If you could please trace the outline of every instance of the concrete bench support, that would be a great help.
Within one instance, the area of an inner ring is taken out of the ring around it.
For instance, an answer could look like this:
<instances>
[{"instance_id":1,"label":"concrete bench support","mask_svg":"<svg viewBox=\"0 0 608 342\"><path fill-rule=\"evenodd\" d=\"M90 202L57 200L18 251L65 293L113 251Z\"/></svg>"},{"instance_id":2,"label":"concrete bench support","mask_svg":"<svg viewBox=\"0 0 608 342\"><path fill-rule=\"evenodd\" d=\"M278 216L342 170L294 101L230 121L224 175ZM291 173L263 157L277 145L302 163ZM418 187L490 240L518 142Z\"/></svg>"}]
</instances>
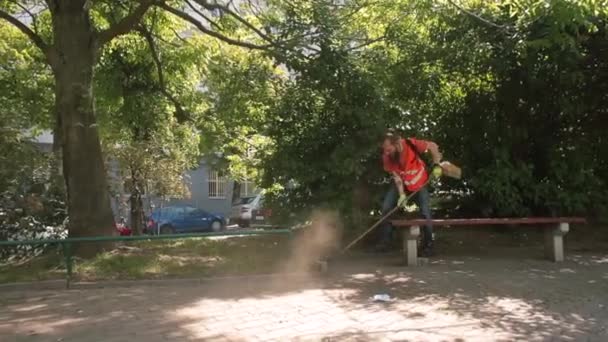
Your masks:
<instances>
[{"instance_id":1,"label":"concrete bench support","mask_svg":"<svg viewBox=\"0 0 608 342\"><path fill-rule=\"evenodd\" d=\"M556 225L558 226L553 226L545 228L545 253L547 258L555 262L560 262L564 261L564 249L563 238L569 231L569 223L560 223Z\"/></svg>"},{"instance_id":2,"label":"concrete bench support","mask_svg":"<svg viewBox=\"0 0 608 342\"><path fill-rule=\"evenodd\" d=\"M403 235L403 250L405 262L406 266L418 266L417 249L417 245L418 239L420 235L420 226L409 226L406 230Z\"/></svg>"}]
</instances>

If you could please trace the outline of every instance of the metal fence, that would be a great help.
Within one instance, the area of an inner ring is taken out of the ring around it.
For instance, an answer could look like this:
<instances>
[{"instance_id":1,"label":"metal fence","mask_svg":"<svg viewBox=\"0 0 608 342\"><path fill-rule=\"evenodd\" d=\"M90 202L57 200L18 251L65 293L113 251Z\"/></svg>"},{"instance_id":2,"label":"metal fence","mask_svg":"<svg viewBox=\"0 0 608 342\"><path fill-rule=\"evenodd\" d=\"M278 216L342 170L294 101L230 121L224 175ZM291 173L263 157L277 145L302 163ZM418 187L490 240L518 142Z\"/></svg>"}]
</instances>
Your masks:
<instances>
[{"instance_id":1,"label":"metal fence","mask_svg":"<svg viewBox=\"0 0 608 342\"><path fill-rule=\"evenodd\" d=\"M244 230L186 234L147 235L135 236L111 236L85 237L61 239L22 240L0 241L0 247L7 246L29 245L33 246L46 245L60 245L65 259L66 269L66 288L69 288L72 277L73 264L72 245L79 243L113 242L126 241L172 240L177 240L193 238L201 238L229 236L253 236L268 235L287 234L291 239L292 233L292 229L274 229L270 230Z\"/></svg>"}]
</instances>

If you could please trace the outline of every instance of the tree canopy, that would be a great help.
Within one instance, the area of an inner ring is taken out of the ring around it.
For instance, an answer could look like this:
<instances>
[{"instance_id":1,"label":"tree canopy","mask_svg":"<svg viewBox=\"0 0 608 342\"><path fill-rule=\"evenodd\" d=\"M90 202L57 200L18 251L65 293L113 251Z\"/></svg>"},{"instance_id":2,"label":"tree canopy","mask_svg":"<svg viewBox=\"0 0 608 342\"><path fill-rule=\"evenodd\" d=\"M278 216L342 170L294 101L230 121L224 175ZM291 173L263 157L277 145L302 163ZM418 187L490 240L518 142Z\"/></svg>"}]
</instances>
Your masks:
<instances>
[{"instance_id":1,"label":"tree canopy","mask_svg":"<svg viewBox=\"0 0 608 342\"><path fill-rule=\"evenodd\" d=\"M342 1L316 0L227 2L225 1L5 1L0 3L0 61L1 113L4 125L20 129L29 126L54 128L61 141L71 215L78 212L77 227L97 220L85 234L99 234L107 224L107 211L86 214L91 207L106 207L106 184L101 148L140 170L137 179L157 186L156 193L174 193L184 170L195 165L201 153L237 180L254 179L267 191L279 212L307 211L318 206L331 206L356 221L377 207L388 180L381 167L379 146L386 127L398 127L406 135L437 142L445 157L464 168L463 181L443 180L434 187L435 193L455 201L443 203L463 215L538 215L577 214L598 217L607 214L608 146L606 140L608 97L608 7L601 1L454 0ZM165 163L163 174L154 174L157 163ZM81 135L81 126L96 134ZM95 182L85 185L95 169Z\"/></svg>"}]
</instances>

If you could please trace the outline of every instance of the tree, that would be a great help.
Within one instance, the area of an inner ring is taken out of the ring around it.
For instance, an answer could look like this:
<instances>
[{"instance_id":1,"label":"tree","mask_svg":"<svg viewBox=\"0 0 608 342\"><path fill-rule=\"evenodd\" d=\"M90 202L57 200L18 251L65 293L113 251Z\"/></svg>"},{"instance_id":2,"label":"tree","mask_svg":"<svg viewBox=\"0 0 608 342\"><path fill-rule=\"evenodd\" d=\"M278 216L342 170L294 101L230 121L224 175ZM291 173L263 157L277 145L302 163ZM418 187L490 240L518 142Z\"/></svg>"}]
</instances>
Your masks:
<instances>
[{"instance_id":1,"label":"tree","mask_svg":"<svg viewBox=\"0 0 608 342\"><path fill-rule=\"evenodd\" d=\"M7 191L11 192L17 190L13 185L22 183L24 177L33 173L25 170L37 164L38 155L29 142L41 129L50 128L53 122L49 120L49 114L52 110L52 97L48 88L52 85L50 73L45 69L42 57L35 48L29 44L27 38L23 37L17 29L6 23L0 21L0 149L0 161L3 166L0 172L0 191Z\"/></svg>"},{"instance_id":2,"label":"tree","mask_svg":"<svg viewBox=\"0 0 608 342\"><path fill-rule=\"evenodd\" d=\"M408 135L437 140L447 158L465 167L465 179L459 182L444 180L440 187L457 195L460 203L451 203L471 215L589 215L605 212L607 145L604 138L607 76L605 54L600 53L607 43L606 10L599 1L576 3L568 1L539 2L530 7L526 1L481 2L477 1L398 1L379 4L353 2L337 7L321 2L306 3L290 2L291 15L279 22L304 40L310 48L304 53L277 56L291 72L291 78L281 90L271 115L268 133L272 150L262 161L265 185L293 183L277 195L277 204L291 210L326 204L343 208L347 212L357 194L368 193L373 207L382 192L370 190L382 181L381 166L373 139L385 126L400 126ZM353 49L359 37L364 37L369 44ZM364 179L369 191L354 185L355 181Z\"/></svg>"},{"instance_id":3,"label":"tree","mask_svg":"<svg viewBox=\"0 0 608 342\"><path fill-rule=\"evenodd\" d=\"M286 78L285 72L274 64L271 58L259 51L248 51L224 44L211 45L205 44L210 46L205 53L206 62L201 65L204 71L202 96L209 107L204 111L203 117L211 117L215 120L201 120L198 125L202 135L201 150L208 163L227 172L235 182L234 201L240 196L240 183L247 181L258 182L260 177L260 154L268 151L270 140L266 135L269 123L270 109L279 98L279 89Z\"/></svg>"},{"instance_id":4,"label":"tree","mask_svg":"<svg viewBox=\"0 0 608 342\"><path fill-rule=\"evenodd\" d=\"M539 2L532 6L522 1L505 1L486 3L475 1L448 1L428 7L433 2L421 2L417 16L410 16L416 28L422 28L418 39L409 39L412 30L406 19L387 41L396 47L400 58L386 78L385 85L397 105L419 115L419 121L432 128L433 136L465 170L465 182L443 184L461 194L459 207L473 214L501 216L514 215L589 215L604 211L606 175L604 171L606 144L599 136L605 127L602 120L606 99L602 91L607 85L605 59L598 49L606 44L606 10L599 1L580 3L565 1Z\"/></svg>"},{"instance_id":5,"label":"tree","mask_svg":"<svg viewBox=\"0 0 608 342\"><path fill-rule=\"evenodd\" d=\"M49 114L52 110L52 97L49 89L52 84L50 73L46 70L40 54L16 28L4 22L0 22L0 79L0 162L3 166L0 172L0 192L13 197L28 196L35 187L38 195L54 190L45 186L48 180L49 170L45 169L53 159L40 152L33 143L33 139L41 130L50 128L52 124Z\"/></svg>"},{"instance_id":6,"label":"tree","mask_svg":"<svg viewBox=\"0 0 608 342\"><path fill-rule=\"evenodd\" d=\"M290 78L279 90L279 99L271 109L270 121L267 125L266 134L272 141L272 145L262 158L262 186L267 188L278 185L281 190L270 194L278 215L296 212L306 215L315 207L324 206L340 210L346 220L353 217L357 220L370 204L363 200L362 189L370 186L381 177L374 165L382 132L388 122L389 107L383 97L377 81L360 62L366 49L373 49L374 44L381 44L386 27L374 30L357 20L370 20L358 16L378 8L367 2L351 2L343 6L335 6L329 2L317 1L310 4L304 3L292 9L292 14L283 24L303 30L293 35L306 37L308 50L301 54L286 55L277 57L291 73Z\"/></svg>"},{"instance_id":7,"label":"tree","mask_svg":"<svg viewBox=\"0 0 608 342\"><path fill-rule=\"evenodd\" d=\"M5 1L0 2L0 18L15 26L39 48L52 72L54 78L56 137L62 147L63 171L66 183L70 220L69 227L70 237L110 234L113 229L113 221L94 105L95 92L93 88L94 68L102 51L112 40L133 30L149 12L159 10L168 12L190 23L202 32L229 43L250 48L263 49L272 45L268 36L247 21L233 9L227 6L203 1L175 1L147 0L128 2L113 2L82 0ZM230 22L245 26L267 43L258 44L228 37L222 34L209 13L216 10ZM15 14L30 16L27 21L20 21ZM88 249L92 254L96 249ZM187 7L192 14L186 12Z\"/></svg>"},{"instance_id":8,"label":"tree","mask_svg":"<svg viewBox=\"0 0 608 342\"><path fill-rule=\"evenodd\" d=\"M52 127L49 114L52 110L51 76L45 67L40 54L16 28L4 22L0 22L0 165L0 239L22 239L59 237L63 235L63 221L65 217L65 204L62 197L52 186L48 186L51 176L50 169L53 159L49 151L42 151L33 139L44 129ZM40 253L43 249L20 246L15 248L8 248L0 252L0 257L32 256Z\"/></svg>"},{"instance_id":9,"label":"tree","mask_svg":"<svg viewBox=\"0 0 608 342\"><path fill-rule=\"evenodd\" d=\"M183 178L186 171L198 164L200 138L195 128L200 115L195 107L205 105L197 87L202 77L198 74L200 55L205 49L196 37L186 38L176 37L174 31L184 25L160 11L143 23L134 31L116 39L112 45L104 50L96 71L95 86L97 90L96 107L100 109L98 113L104 150L108 164L115 163L121 175L111 184L116 192L122 193L123 187L130 195L130 223L134 233L138 234L143 224L144 211L143 196L168 197L181 197L187 195L187 188ZM181 115L174 115L176 102L181 110L188 113L188 119Z\"/></svg>"}]
</instances>

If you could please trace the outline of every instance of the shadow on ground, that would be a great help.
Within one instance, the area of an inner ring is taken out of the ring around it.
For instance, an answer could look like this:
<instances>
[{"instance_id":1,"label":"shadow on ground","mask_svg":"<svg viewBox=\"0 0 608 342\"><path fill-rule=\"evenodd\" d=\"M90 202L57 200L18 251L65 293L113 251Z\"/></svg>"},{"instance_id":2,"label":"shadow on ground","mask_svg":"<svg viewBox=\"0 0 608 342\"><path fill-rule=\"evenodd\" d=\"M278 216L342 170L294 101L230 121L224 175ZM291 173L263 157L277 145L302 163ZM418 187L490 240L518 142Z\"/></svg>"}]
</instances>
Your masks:
<instances>
[{"instance_id":1,"label":"shadow on ground","mask_svg":"<svg viewBox=\"0 0 608 342\"><path fill-rule=\"evenodd\" d=\"M0 291L0 341L9 341L280 341L510 341L515 340L538 341L565 340L608 341L608 255L605 251L606 239L595 231L575 236L567 242L567 262L557 264L543 260L542 235L536 232L517 234L501 240L492 236L496 232L474 233L466 232L459 234L446 232L439 241L440 254L421 267L411 268L402 267L399 253L382 256L357 253L330 263L328 274L308 273L296 275L279 274L272 276L235 277L222 279L163 282L153 285L136 281L126 285L60 290ZM388 294L392 299L387 302L375 302L370 299L377 294Z\"/></svg>"},{"instance_id":2,"label":"shadow on ground","mask_svg":"<svg viewBox=\"0 0 608 342\"><path fill-rule=\"evenodd\" d=\"M7 341L174 341L189 340L212 341L301 340L322 341L491 341L608 340L608 254L573 254L562 264L550 263L515 249L516 254L509 258L503 257L502 252L481 256L436 257L423 267L407 269L399 265L399 255L378 256L360 255L330 264L330 272L323 277L314 275L232 278L218 280L182 282L153 286L131 286L52 291L13 291L0 294L0 340ZM373 302L370 297L384 292L393 298L388 302Z\"/></svg>"}]
</instances>

